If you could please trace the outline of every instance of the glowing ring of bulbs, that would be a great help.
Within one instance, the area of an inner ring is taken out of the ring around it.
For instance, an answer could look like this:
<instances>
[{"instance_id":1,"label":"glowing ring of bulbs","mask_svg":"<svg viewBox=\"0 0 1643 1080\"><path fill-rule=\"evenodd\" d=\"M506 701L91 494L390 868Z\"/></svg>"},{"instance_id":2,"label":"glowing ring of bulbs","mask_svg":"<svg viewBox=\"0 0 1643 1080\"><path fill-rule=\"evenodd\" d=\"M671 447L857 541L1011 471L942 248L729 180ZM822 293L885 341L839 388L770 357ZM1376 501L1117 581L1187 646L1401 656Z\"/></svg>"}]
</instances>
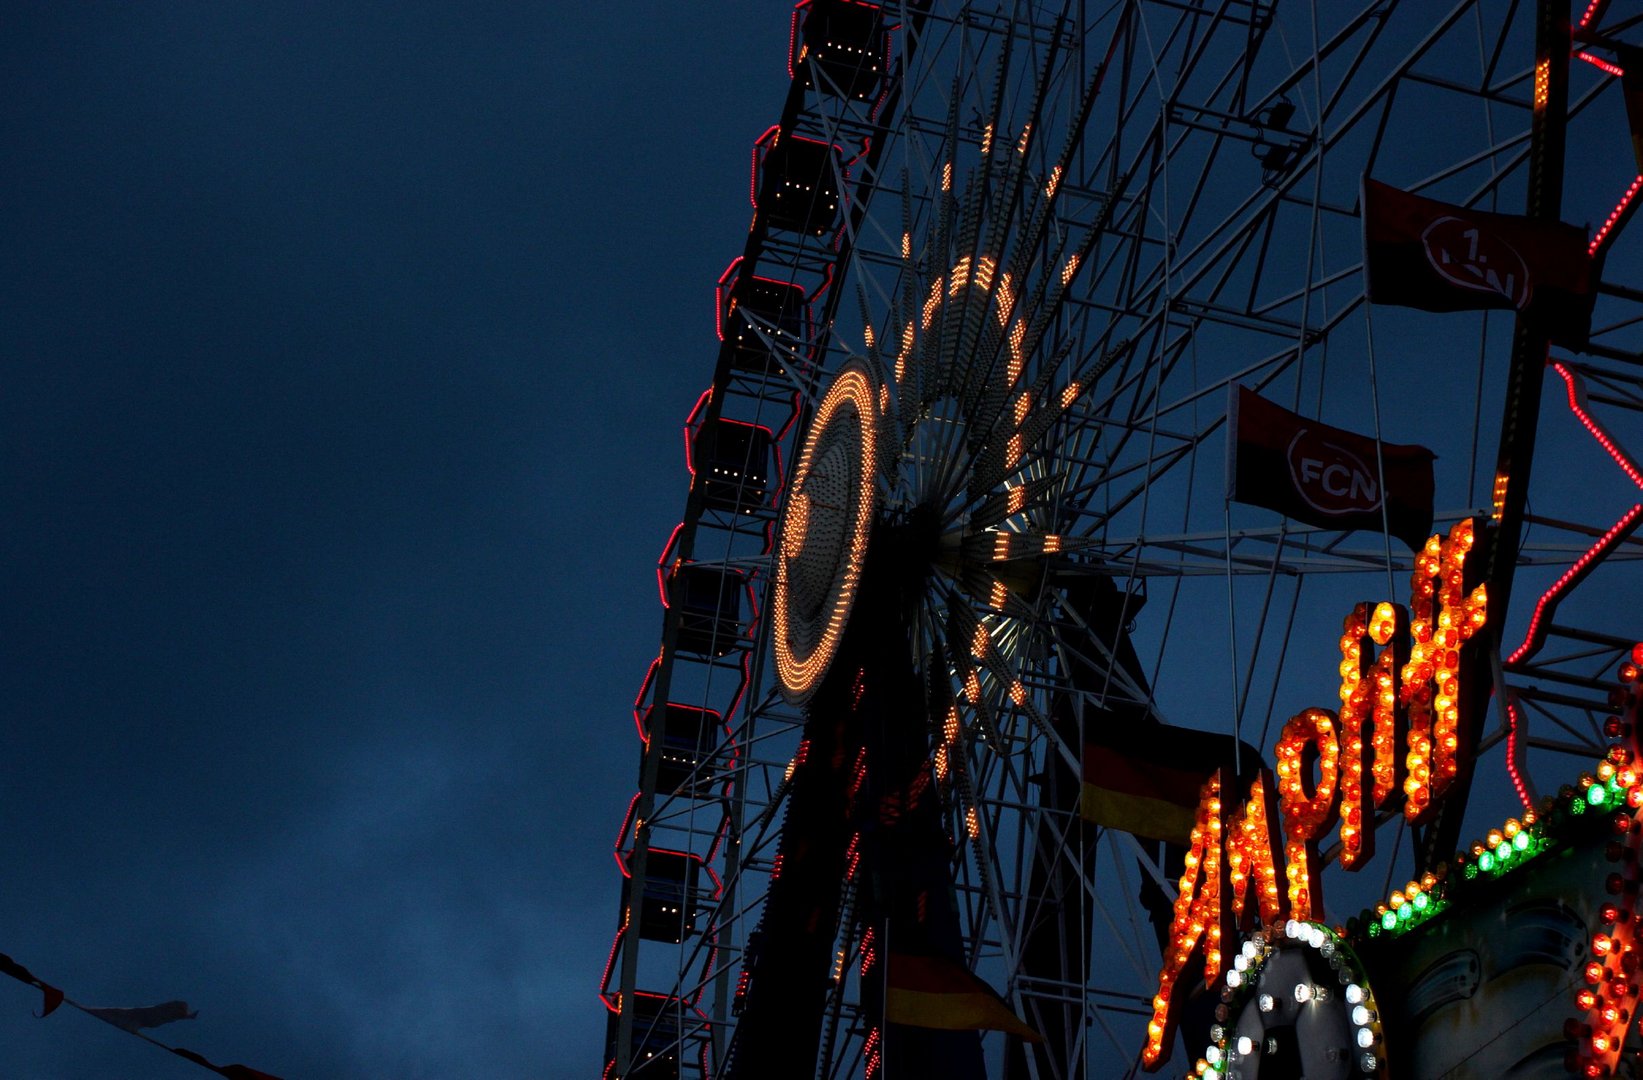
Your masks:
<instances>
[{"instance_id":1,"label":"glowing ring of bulbs","mask_svg":"<svg viewBox=\"0 0 1643 1080\"><path fill-rule=\"evenodd\" d=\"M785 698L796 705L810 698L830 664L854 600L864 562L876 498L876 470L879 411L878 381L864 362L853 359L844 366L823 397L807 433L786 502L776 558L774 601L774 649L777 672Z\"/></svg>"},{"instance_id":2,"label":"glowing ring of bulbs","mask_svg":"<svg viewBox=\"0 0 1643 1080\"><path fill-rule=\"evenodd\" d=\"M1221 1005L1210 1033L1212 1040L1199 1064L1199 1075L1243 1076L1242 1063L1261 1054L1260 1039L1267 1029L1263 1018L1275 1014L1282 1020L1275 1028L1292 1028L1311 1037L1327 1036L1332 1028L1348 1038L1347 1054L1328 1075L1353 1080L1382 1080L1389 1075L1378 1005L1357 956L1344 940L1323 924L1293 919L1280 926L1272 926L1247 937L1222 980ZM1304 953L1312 953L1317 959L1309 966ZM1320 1005L1325 1011L1311 1014Z\"/></svg>"}]
</instances>

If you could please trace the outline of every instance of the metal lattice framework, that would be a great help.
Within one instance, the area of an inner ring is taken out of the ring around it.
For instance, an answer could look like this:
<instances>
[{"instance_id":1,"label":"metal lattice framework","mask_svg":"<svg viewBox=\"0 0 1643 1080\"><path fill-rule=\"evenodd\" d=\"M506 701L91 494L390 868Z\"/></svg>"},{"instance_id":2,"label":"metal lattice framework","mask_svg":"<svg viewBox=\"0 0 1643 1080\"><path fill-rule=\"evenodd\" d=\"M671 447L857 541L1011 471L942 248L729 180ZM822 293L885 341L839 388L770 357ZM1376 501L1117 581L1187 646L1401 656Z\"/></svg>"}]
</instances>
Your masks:
<instances>
[{"instance_id":1,"label":"metal lattice framework","mask_svg":"<svg viewBox=\"0 0 1643 1080\"><path fill-rule=\"evenodd\" d=\"M642 747L639 785L616 841L624 882L616 938L601 989L611 1022L607 1077L750 1075L743 1048L763 1021L752 979L760 943L790 930L766 919L796 778L805 776L807 714L777 693L766 623L785 468L830 376L857 355L883 376L881 515L887 527L924 514L935 543L904 629L924 700L914 724L951 846L951 877L965 962L1048 1040L1034 1049L995 1033L982 1043L990 1075L1069 1078L1134 1074L1160 959L1149 911L1175 895L1166 852L1078 816L1081 747L1094 727L1152 720L1238 735L1264 750L1288 714L1333 702L1338 621L1356 602L1406 597L1412 556L1379 534L1323 531L1225 500L1227 396L1240 384L1326 423L1437 450L1438 528L1476 514L1497 524L1488 563L1495 700L1474 740L1479 790L1532 796L1600 752L1612 668L1634 641L1643 476L1624 446L1643 429L1643 320L1634 241L1623 232L1640 184L1620 84L1639 16L1515 0L1288 4L1243 0L853 4L811 0L794 13L790 94L755 152L756 217L740 261L727 273L714 387L688 419L694 479L684 518L660 558L664 633L634 706ZM1589 346L1553 350L1504 312L1433 315L1366 303L1358 196L1363 175L1454 204L1591 224L1604 278ZM829 924L815 1048L799 1044L784 1076L906 1075L884 1043L879 953L853 826L839 833L848 867ZM1384 842L1366 883L1455 847L1463 826L1464 794L1410 844Z\"/></svg>"}]
</instances>

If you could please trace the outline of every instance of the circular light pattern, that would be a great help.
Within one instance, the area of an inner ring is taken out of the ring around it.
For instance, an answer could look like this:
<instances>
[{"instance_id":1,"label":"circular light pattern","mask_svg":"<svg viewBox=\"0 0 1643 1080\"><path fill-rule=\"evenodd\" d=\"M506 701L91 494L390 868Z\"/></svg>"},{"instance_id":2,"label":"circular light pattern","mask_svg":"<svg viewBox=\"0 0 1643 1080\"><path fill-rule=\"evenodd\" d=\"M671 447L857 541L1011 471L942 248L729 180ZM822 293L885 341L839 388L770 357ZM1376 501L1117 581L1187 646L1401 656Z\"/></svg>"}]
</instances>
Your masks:
<instances>
[{"instance_id":1,"label":"circular light pattern","mask_svg":"<svg viewBox=\"0 0 1643 1080\"><path fill-rule=\"evenodd\" d=\"M1210 1031L1211 1042L1200 1059L1199 1075L1217 1075L1228 1080L1252 1080L1275 1069L1285 1075L1297 1067L1309 1078L1344 1080L1382 1080L1384 1074L1379 1017L1356 957L1337 933L1317 923L1295 919L1256 932L1244 941L1238 955L1248 961L1245 970L1228 972Z\"/></svg>"},{"instance_id":2,"label":"circular light pattern","mask_svg":"<svg viewBox=\"0 0 1643 1080\"><path fill-rule=\"evenodd\" d=\"M876 457L880 416L877 380L864 362L854 359L847 362L822 398L807 433L787 499L777 548L774 596L775 661L784 696L795 706L811 697L829 665L853 603L865 557L876 498Z\"/></svg>"}]
</instances>

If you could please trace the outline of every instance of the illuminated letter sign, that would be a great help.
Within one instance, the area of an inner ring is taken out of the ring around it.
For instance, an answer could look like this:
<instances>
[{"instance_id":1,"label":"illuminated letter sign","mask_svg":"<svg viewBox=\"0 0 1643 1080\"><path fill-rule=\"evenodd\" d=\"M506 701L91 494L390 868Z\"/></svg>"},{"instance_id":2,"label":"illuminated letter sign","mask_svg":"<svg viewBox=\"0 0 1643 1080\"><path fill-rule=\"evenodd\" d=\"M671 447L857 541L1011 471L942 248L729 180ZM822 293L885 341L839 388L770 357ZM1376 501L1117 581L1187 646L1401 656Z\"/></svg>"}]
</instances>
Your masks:
<instances>
[{"instance_id":1,"label":"illuminated letter sign","mask_svg":"<svg viewBox=\"0 0 1643 1080\"><path fill-rule=\"evenodd\" d=\"M1318 864L1318 841L1333 823L1336 809L1339 745L1335 734L1336 716L1328 710L1308 709L1292 717L1283 728L1275 751L1283 826L1288 838L1286 848L1286 870L1291 917L1309 921L1319 917L1323 909ZM1305 791L1313 762L1317 763L1320 779L1311 795Z\"/></svg>"},{"instance_id":2,"label":"illuminated letter sign","mask_svg":"<svg viewBox=\"0 0 1643 1080\"><path fill-rule=\"evenodd\" d=\"M1212 986L1221 975L1223 934L1226 929L1225 898L1230 891L1226 861L1222 859L1225 815L1222 799L1223 777L1230 778L1230 769L1215 772L1201 787L1197 816L1166 943L1165 966L1161 972L1142 1060L1150 1071L1166 1060L1174 1035L1176 1003L1186 996L1179 980L1195 956L1202 955L1205 986Z\"/></svg>"},{"instance_id":3,"label":"illuminated letter sign","mask_svg":"<svg viewBox=\"0 0 1643 1080\"><path fill-rule=\"evenodd\" d=\"M1374 855L1375 813L1401 786L1405 766L1399 750L1406 743L1404 713L1397 702L1398 672L1408 659L1406 610L1399 605L1359 603L1344 622L1341 649L1340 727L1341 865L1348 870L1358 869ZM1383 647L1377 657L1374 646Z\"/></svg>"},{"instance_id":4,"label":"illuminated letter sign","mask_svg":"<svg viewBox=\"0 0 1643 1080\"><path fill-rule=\"evenodd\" d=\"M1408 612L1392 603L1359 604L1345 620L1340 640L1341 712L1312 708L1296 714L1284 725L1275 750L1276 776L1262 769L1233 813L1222 805L1229 776L1218 772L1203 787L1142 1056L1147 1071L1154 1071L1169 1058L1183 973L1201 953L1207 984L1221 976L1223 935L1258 918L1268 926L1286 917L1316 921L1323 911L1318 846L1339 818L1342 868L1357 870L1373 855L1374 811L1404 793L1403 813L1414 822L1433 812L1458 774L1465 731L1461 719L1470 713L1474 691L1462 674L1472 662L1464 647L1488 621L1485 586L1467 587L1466 562L1476 540L1475 522L1464 519L1444 537L1432 536L1417 555ZM1311 477L1323 490L1349 482L1320 464ZM1287 888L1281 897L1277 881L1277 847L1283 843ZM1257 903L1248 903L1252 881Z\"/></svg>"}]
</instances>

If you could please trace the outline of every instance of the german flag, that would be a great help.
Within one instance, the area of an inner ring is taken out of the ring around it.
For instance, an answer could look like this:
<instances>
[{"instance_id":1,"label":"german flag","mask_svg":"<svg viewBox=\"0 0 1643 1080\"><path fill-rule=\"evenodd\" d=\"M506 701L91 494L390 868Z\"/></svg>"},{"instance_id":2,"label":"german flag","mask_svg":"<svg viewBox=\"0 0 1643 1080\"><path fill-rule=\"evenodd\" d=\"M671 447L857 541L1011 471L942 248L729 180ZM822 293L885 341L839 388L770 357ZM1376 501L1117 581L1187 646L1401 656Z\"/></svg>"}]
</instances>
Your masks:
<instances>
[{"instance_id":1,"label":"german flag","mask_svg":"<svg viewBox=\"0 0 1643 1080\"><path fill-rule=\"evenodd\" d=\"M892 953L888 957L886 1008L886 1022L918 1027L945 1030L995 1030L1007 1032L1032 1042L1042 1042L1042 1036L1017 1016L1006 1002L984 981L957 962L940 957Z\"/></svg>"},{"instance_id":2,"label":"german flag","mask_svg":"<svg viewBox=\"0 0 1643 1080\"><path fill-rule=\"evenodd\" d=\"M1230 736L1163 724L1148 724L1101 731L1087 741L1084 749L1081 817L1095 824L1182 846L1189 845L1201 784L1219 767L1232 768L1235 762L1234 741ZM1261 765L1259 753L1245 742L1240 763L1249 776Z\"/></svg>"}]
</instances>

